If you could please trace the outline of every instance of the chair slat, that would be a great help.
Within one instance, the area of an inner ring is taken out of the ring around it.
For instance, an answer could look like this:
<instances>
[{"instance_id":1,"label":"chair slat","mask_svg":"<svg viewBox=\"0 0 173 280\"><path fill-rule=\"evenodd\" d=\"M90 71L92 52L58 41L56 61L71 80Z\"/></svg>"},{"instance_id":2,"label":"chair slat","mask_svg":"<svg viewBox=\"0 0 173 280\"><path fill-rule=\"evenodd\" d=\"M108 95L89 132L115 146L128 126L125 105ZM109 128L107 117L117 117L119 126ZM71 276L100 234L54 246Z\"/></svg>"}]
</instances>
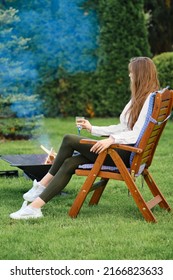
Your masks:
<instances>
[{"instance_id":1,"label":"chair slat","mask_svg":"<svg viewBox=\"0 0 173 280\"><path fill-rule=\"evenodd\" d=\"M160 195L158 195L152 199L148 202L147 203L148 208L151 209L162 201L162 197L161 199Z\"/></svg>"}]
</instances>

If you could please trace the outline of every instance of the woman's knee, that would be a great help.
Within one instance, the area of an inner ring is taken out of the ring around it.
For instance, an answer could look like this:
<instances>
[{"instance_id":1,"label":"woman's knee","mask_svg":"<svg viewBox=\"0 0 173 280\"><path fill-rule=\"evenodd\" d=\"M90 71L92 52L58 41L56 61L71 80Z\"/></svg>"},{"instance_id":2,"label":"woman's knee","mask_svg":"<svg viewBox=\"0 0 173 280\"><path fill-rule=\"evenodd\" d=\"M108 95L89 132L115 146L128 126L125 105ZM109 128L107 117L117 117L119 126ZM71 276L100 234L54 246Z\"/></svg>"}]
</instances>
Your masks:
<instances>
[{"instance_id":1,"label":"woman's knee","mask_svg":"<svg viewBox=\"0 0 173 280\"><path fill-rule=\"evenodd\" d=\"M63 142L70 143L73 141L74 138L75 140L76 136L77 135L70 134L66 134L65 136L64 134L63 141Z\"/></svg>"},{"instance_id":2,"label":"woman's knee","mask_svg":"<svg viewBox=\"0 0 173 280\"><path fill-rule=\"evenodd\" d=\"M69 146L67 145L72 146L73 146L79 143L80 140L78 136L76 135L71 134L68 134L64 135L64 136L62 144L63 142L63 144Z\"/></svg>"}]
</instances>

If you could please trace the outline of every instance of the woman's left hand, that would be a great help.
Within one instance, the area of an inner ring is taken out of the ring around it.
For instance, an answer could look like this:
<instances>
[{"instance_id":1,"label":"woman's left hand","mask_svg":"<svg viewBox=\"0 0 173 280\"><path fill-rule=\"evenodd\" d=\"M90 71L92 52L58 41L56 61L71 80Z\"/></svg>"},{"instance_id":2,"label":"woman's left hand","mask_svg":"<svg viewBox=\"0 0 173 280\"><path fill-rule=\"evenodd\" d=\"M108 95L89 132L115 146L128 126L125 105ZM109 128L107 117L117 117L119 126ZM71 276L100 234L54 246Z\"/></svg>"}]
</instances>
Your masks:
<instances>
[{"instance_id":1,"label":"woman's left hand","mask_svg":"<svg viewBox=\"0 0 173 280\"><path fill-rule=\"evenodd\" d=\"M111 144L114 144L114 139L110 136L109 138L97 141L97 143L93 145L91 149L90 150L91 152L98 153L98 154L102 152L108 148Z\"/></svg>"}]
</instances>

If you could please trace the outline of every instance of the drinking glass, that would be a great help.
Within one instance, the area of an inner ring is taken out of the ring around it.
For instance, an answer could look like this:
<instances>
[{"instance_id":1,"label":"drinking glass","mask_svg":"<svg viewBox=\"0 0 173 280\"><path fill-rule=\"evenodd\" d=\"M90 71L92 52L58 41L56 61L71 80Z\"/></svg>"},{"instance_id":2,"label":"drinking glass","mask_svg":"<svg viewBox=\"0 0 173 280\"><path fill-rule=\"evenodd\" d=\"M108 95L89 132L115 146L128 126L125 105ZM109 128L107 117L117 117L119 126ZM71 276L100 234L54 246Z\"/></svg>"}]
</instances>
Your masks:
<instances>
[{"instance_id":1,"label":"drinking glass","mask_svg":"<svg viewBox=\"0 0 173 280\"><path fill-rule=\"evenodd\" d=\"M76 122L78 134L79 136L82 129L82 125L81 127L80 122L81 122L86 118L81 116L76 116Z\"/></svg>"}]
</instances>

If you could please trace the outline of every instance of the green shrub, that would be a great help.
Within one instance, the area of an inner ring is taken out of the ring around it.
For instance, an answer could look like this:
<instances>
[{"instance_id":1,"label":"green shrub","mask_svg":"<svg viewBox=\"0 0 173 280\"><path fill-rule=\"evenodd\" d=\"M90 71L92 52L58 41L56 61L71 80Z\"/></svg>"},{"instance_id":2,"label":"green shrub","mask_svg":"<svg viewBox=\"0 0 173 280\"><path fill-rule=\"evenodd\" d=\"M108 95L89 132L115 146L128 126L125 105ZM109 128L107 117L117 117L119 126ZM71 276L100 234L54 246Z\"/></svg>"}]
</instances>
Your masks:
<instances>
[{"instance_id":1,"label":"green shrub","mask_svg":"<svg viewBox=\"0 0 173 280\"><path fill-rule=\"evenodd\" d=\"M24 104L28 104L26 106L29 112L29 108L31 114L34 110L35 106L35 102L37 101L37 96L33 95L34 96L26 96L22 94L13 95L11 94L12 95L2 96L0 94L0 139L3 138L16 140L17 139L28 139L32 137L36 134L36 132L40 125L39 122L41 115L37 115L37 116L30 114L30 116L25 116L17 118L21 111L25 110L24 105ZM12 105L16 103L18 103L15 111L13 110L12 109Z\"/></svg>"},{"instance_id":2,"label":"green shrub","mask_svg":"<svg viewBox=\"0 0 173 280\"><path fill-rule=\"evenodd\" d=\"M173 88L173 52L166 52L164 53L163 53L154 57L153 60L156 65L157 69L158 69L158 73L161 87L164 88L162 87L171 86L169 87Z\"/></svg>"},{"instance_id":3,"label":"green shrub","mask_svg":"<svg viewBox=\"0 0 173 280\"><path fill-rule=\"evenodd\" d=\"M93 116L104 117L118 116L130 96L128 70L128 64L131 57L140 56L151 56L147 36L147 30L145 18L143 10L143 0L137 1L125 1L123 2L112 0L107 1L103 0L88 1L86 8L89 9L95 8L98 14L100 27L99 42L99 47L96 53L98 60L97 69L92 72L75 73L71 75L60 69L55 73L50 74L51 79L48 81L44 81L37 90L44 100L46 116L54 117L59 115L64 116L68 116L80 114L91 117Z\"/></svg>"},{"instance_id":4,"label":"green shrub","mask_svg":"<svg viewBox=\"0 0 173 280\"><path fill-rule=\"evenodd\" d=\"M3 138L12 140L27 139L31 138L33 135L35 127L35 120L33 119L26 120L25 118L4 118L0 118L0 139L4 139Z\"/></svg>"}]
</instances>

